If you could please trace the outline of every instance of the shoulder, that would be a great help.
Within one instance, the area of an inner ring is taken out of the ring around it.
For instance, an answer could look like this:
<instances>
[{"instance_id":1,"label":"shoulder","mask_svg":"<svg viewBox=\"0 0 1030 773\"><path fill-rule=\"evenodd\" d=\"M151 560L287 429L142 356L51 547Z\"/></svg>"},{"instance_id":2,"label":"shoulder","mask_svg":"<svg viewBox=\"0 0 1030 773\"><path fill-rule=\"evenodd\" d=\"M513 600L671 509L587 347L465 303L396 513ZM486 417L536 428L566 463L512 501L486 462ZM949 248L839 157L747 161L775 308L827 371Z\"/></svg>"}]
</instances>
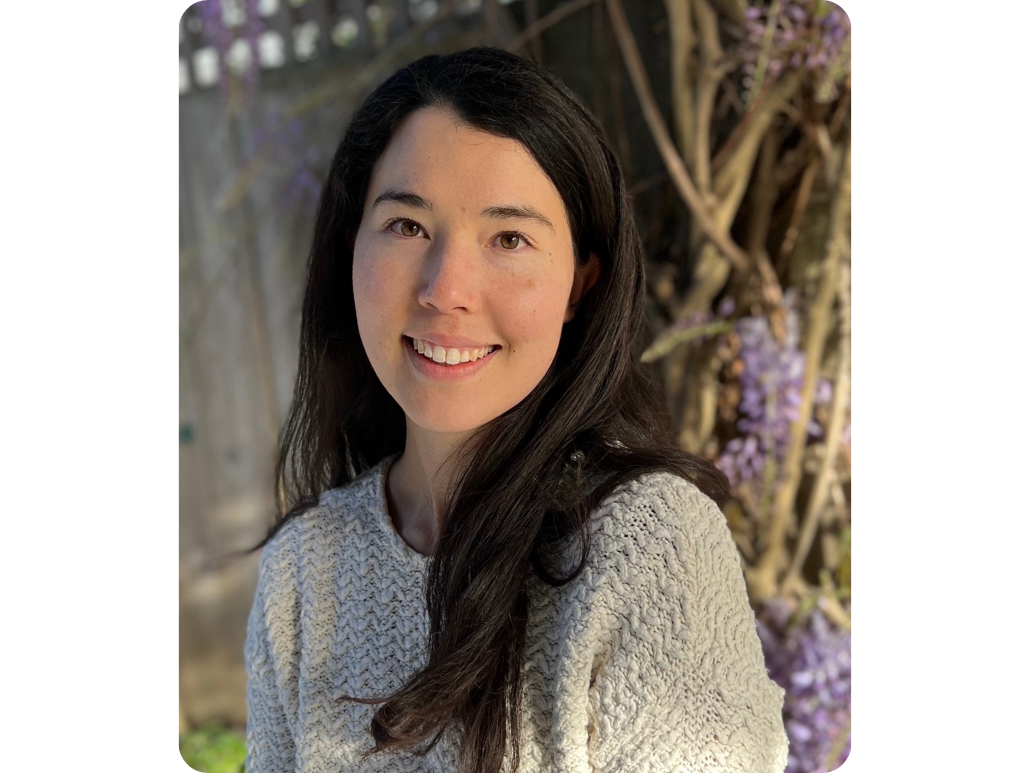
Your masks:
<instances>
[{"instance_id":1,"label":"shoulder","mask_svg":"<svg viewBox=\"0 0 1030 773\"><path fill-rule=\"evenodd\" d=\"M295 579L304 566L314 558L323 557L347 535L361 542L361 536L371 531L375 523L375 515L381 496L382 467L389 461L385 459L361 473L356 479L342 486L322 493L317 503L305 511L290 518L262 549L259 572L259 582L288 583L291 577Z\"/></svg>"},{"instance_id":2,"label":"shoulder","mask_svg":"<svg viewBox=\"0 0 1030 773\"><path fill-rule=\"evenodd\" d=\"M694 607L700 599L743 591L742 564L725 517L715 502L692 483L672 473L659 472L646 474L616 488L591 515L589 552L585 570L588 583L610 598L613 608L631 609L642 596L661 598Z\"/></svg>"},{"instance_id":3,"label":"shoulder","mask_svg":"<svg viewBox=\"0 0 1030 773\"><path fill-rule=\"evenodd\" d=\"M341 515L356 514L364 510L373 510L380 507L386 471L396 455L386 457L363 471L353 480L340 487L323 492L319 500L319 506L323 511Z\"/></svg>"},{"instance_id":4,"label":"shoulder","mask_svg":"<svg viewBox=\"0 0 1030 773\"><path fill-rule=\"evenodd\" d=\"M648 473L618 487L609 494L591 517L591 537L595 542L600 557L612 557L619 554L635 560L641 552L645 556L672 550L684 559L694 546L729 537L728 525L719 507L694 484L677 475L665 471Z\"/></svg>"},{"instance_id":5,"label":"shoulder","mask_svg":"<svg viewBox=\"0 0 1030 773\"><path fill-rule=\"evenodd\" d=\"M673 524L684 525L684 522L709 517L714 513L720 513L718 506L693 483L678 475L665 471L646 473L635 479L621 485L609 494L598 509L598 513L606 514L639 512L643 521L650 521L643 515L648 512L653 516L659 512L669 514L676 513L679 517L673 519Z\"/></svg>"},{"instance_id":6,"label":"shoulder","mask_svg":"<svg viewBox=\"0 0 1030 773\"><path fill-rule=\"evenodd\" d=\"M726 520L715 503L688 481L668 473L652 473L616 488L596 512L591 554L599 589L590 613L601 607L607 611L608 645L596 689L600 715L596 751L603 768L624 770L782 771L786 763L787 743L782 720L783 689L769 679L742 573L740 559ZM642 725L660 729L659 733L640 733Z\"/></svg>"}]
</instances>

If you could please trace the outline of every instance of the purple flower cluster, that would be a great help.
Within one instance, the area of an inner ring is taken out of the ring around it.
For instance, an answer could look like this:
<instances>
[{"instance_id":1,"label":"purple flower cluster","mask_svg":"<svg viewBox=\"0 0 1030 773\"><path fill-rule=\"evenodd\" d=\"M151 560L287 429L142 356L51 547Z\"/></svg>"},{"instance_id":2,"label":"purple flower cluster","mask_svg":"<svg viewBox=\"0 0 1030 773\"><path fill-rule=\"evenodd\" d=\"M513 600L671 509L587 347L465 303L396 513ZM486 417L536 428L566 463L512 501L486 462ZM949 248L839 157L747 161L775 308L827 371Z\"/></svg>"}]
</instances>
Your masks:
<instances>
[{"instance_id":1,"label":"purple flower cluster","mask_svg":"<svg viewBox=\"0 0 1030 773\"><path fill-rule=\"evenodd\" d=\"M810 71L824 71L832 66L850 40L850 21L842 9L826 0L774 0L770 6L753 6L747 9L745 26L746 42L741 48L746 88L757 90L765 76L776 77L786 70L804 68Z\"/></svg>"},{"instance_id":2,"label":"purple flower cluster","mask_svg":"<svg viewBox=\"0 0 1030 773\"><path fill-rule=\"evenodd\" d=\"M763 648L770 677L785 690L784 721L789 740L789 752L786 773L826 773L839 767L849 754L851 740L850 725L851 669L850 632L833 627L817 607L801 621L791 622L791 609L783 600L775 599L761 606L757 615L758 632Z\"/></svg>"},{"instance_id":3,"label":"purple flower cluster","mask_svg":"<svg viewBox=\"0 0 1030 773\"><path fill-rule=\"evenodd\" d=\"M235 30L227 24L225 10L222 0L202 0L195 4L196 12L201 21L204 37L217 53L219 83L224 97L228 100L230 84L230 72L229 63L231 52L238 37L250 51L246 69L242 74L242 80L245 91L251 95L257 90L260 74L260 57L259 40L265 28L259 9L259 0L241 0L243 5L243 23Z\"/></svg>"},{"instance_id":4,"label":"purple flower cluster","mask_svg":"<svg viewBox=\"0 0 1030 773\"><path fill-rule=\"evenodd\" d=\"M300 117L286 117L277 111L271 110L266 113L264 120L255 127L247 153L250 160L259 155L265 163L272 167L281 175L278 179L280 183L277 206L287 210L297 206L306 207L317 201L321 191L320 178L329 163L326 154L307 134Z\"/></svg>"},{"instance_id":5,"label":"purple flower cluster","mask_svg":"<svg viewBox=\"0 0 1030 773\"><path fill-rule=\"evenodd\" d=\"M218 64L218 79L224 96L228 95L228 72L227 57L234 41L233 33L225 23L222 5L222 0L203 0L194 5L196 12L202 23L202 28L204 36L208 42L216 51Z\"/></svg>"},{"instance_id":6,"label":"purple flower cluster","mask_svg":"<svg viewBox=\"0 0 1030 773\"><path fill-rule=\"evenodd\" d=\"M251 53L248 67L243 77L245 87L248 93L255 93L258 87L260 76L260 38L265 30L265 25L260 13L260 0L244 0L246 19L241 29L242 39L246 41Z\"/></svg>"},{"instance_id":7,"label":"purple flower cluster","mask_svg":"<svg viewBox=\"0 0 1030 773\"><path fill-rule=\"evenodd\" d=\"M763 480L767 473L776 479L786 454L791 423L798 418L805 361L804 353L798 348L799 333L798 302L796 291L789 288L784 298L786 336L782 344L773 334L765 316L740 317L735 326L741 342L740 358L744 367L740 376L741 398L737 409L740 416L736 425L741 435L728 441L717 463L735 487L752 482L759 488L756 494L760 496L767 482Z\"/></svg>"}]
</instances>

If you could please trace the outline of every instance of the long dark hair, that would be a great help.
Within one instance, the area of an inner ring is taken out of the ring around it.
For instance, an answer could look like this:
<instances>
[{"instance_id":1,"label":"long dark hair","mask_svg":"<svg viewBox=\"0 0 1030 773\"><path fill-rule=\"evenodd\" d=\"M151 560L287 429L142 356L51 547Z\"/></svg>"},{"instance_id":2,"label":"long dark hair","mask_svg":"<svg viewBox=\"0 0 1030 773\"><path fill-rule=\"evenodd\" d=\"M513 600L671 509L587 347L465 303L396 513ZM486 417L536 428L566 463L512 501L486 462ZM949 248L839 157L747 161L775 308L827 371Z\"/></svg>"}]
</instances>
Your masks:
<instances>
[{"instance_id":1,"label":"long dark hair","mask_svg":"<svg viewBox=\"0 0 1030 773\"><path fill-rule=\"evenodd\" d=\"M515 770L519 757L521 675L527 619L527 583L531 573L555 587L579 575L589 552L588 516L614 488L646 472L665 470L689 480L721 505L727 494L726 478L713 465L676 447L660 391L638 358L644 343L644 256L619 166L598 125L571 91L541 65L497 49L476 48L444 56L426 56L398 71L370 95L355 115L334 157L319 204L303 305L299 368L292 406L282 435L276 480L280 506L278 518L262 545L293 518L316 503L321 492L344 485L387 456L404 450L406 417L375 375L359 339L352 285L353 248L373 168L402 120L417 109L434 106L450 110L471 127L520 142L549 176L562 197L580 265L596 254L601 266L600 278L581 300L574 319L564 326L555 361L536 388L519 404L475 432L448 499L446 524L428 568L427 593L430 633L427 664L391 696L365 701L381 704L370 723L375 753L401 747L425 754L451 725L461 730L460 773L497 773L507 752ZM563 577L554 572L555 546L579 545L579 566Z\"/></svg>"}]
</instances>

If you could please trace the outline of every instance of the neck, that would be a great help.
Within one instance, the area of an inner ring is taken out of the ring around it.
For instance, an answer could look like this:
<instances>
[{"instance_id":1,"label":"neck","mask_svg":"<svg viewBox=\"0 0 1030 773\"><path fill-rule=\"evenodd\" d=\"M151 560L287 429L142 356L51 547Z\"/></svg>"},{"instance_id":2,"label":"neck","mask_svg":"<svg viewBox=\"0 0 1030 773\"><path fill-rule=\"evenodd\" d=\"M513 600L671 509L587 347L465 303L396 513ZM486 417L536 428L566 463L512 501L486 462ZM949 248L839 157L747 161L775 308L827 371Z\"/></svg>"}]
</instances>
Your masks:
<instances>
[{"instance_id":1,"label":"neck","mask_svg":"<svg viewBox=\"0 0 1030 773\"><path fill-rule=\"evenodd\" d=\"M427 431L407 419L405 450L390 468L386 483L387 502L395 528L408 545L425 556L433 553L446 523L445 503L461 461L453 451L470 433L447 434Z\"/></svg>"}]
</instances>

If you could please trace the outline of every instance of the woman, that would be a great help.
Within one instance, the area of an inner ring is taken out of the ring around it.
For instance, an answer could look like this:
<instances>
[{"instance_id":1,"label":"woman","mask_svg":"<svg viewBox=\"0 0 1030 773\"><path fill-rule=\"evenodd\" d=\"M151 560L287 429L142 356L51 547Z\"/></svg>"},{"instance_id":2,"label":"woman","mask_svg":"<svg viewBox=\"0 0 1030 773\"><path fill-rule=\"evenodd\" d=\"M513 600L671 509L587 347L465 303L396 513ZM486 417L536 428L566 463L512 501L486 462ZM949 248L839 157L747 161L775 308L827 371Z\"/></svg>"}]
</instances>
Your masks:
<instances>
[{"instance_id":1,"label":"woman","mask_svg":"<svg viewBox=\"0 0 1030 773\"><path fill-rule=\"evenodd\" d=\"M781 689L768 679L733 540L717 504L725 495L725 479L711 464L678 450L668 437L659 394L639 365L644 301L643 254L618 165L593 118L547 70L514 55L483 48L421 59L395 73L360 107L337 151L320 201L303 308L300 361L294 403L283 435L278 477L285 512L266 540L248 632L248 771L626 771L781 771L787 763Z\"/></svg>"}]
</instances>

